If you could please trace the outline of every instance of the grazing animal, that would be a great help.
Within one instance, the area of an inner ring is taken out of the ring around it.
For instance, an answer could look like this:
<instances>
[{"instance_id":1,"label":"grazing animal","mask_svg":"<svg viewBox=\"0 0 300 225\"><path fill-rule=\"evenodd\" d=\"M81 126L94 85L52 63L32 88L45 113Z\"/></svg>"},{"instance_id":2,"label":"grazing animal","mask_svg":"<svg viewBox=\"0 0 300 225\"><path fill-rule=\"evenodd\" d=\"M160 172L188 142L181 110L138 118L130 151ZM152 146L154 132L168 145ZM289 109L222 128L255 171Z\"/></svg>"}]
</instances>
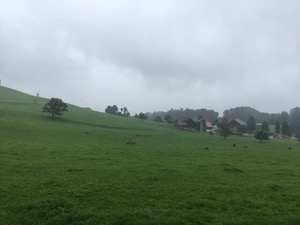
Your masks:
<instances>
[{"instance_id":1,"label":"grazing animal","mask_svg":"<svg viewBox=\"0 0 300 225\"><path fill-rule=\"evenodd\" d=\"M130 144L133 145L137 143L133 141L132 141L127 141L126 144Z\"/></svg>"}]
</instances>

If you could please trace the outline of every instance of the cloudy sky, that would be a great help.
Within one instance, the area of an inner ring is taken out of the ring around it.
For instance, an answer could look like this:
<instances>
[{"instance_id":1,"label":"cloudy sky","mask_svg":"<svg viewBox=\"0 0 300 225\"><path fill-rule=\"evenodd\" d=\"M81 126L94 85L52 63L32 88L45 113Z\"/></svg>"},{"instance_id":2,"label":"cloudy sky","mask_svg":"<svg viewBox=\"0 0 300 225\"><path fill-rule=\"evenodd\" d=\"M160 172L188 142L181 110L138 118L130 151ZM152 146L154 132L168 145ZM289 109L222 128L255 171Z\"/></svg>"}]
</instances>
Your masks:
<instances>
[{"instance_id":1,"label":"cloudy sky","mask_svg":"<svg viewBox=\"0 0 300 225\"><path fill-rule=\"evenodd\" d=\"M58 97L67 102L99 111L104 111L107 106L115 104L120 108L126 106L132 114L142 112L165 111L172 108L212 109L222 114L225 109L241 106L251 106L262 112L276 112L287 111L300 105L300 0L173 0L57 0L0 0L0 77L2 85L34 95L38 93L44 97Z\"/></svg>"}]
</instances>

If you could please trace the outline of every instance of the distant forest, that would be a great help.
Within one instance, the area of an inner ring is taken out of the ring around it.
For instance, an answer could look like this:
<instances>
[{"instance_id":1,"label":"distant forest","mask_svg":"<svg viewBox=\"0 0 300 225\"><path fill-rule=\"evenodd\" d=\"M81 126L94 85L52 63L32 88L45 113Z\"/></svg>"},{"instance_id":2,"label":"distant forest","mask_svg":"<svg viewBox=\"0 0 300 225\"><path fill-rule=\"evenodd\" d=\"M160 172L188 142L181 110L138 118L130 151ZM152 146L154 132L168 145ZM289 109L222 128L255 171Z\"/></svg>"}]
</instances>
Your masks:
<instances>
[{"instance_id":1,"label":"distant forest","mask_svg":"<svg viewBox=\"0 0 300 225\"><path fill-rule=\"evenodd\" d=\"M212 122L219 117L223 117L228 120L235 119L240 119L247 122L250 117L254 117L256 123L266 122L270 124L274 125L279 122L281 124L286 123L290 124L293 128L294 132L300 133L300 108L296 107L290 110L290 112L286 112L284 111L280 113L267 113L261 112L255 109L250 107L246 107L242 106L243 107L239 107L228 109L223 112L223 116L219 116L219 114L213 110L203 109L172 109L166 112L160 111L159 112L147 113L146 114L149 119L154 119L158 117L164 118L168 115L172 117L174 121L175 120L179 120L186 119L190 118L195 119L203 118L207 120Z\"/></svg>"},{"instance_id":2,"label":"distant forest","mask_svg":"<svg viewBox=\"0 0 300 225\"><path fill-rule=\"evenodd\" d=\"M159 117L164 118L168 115L172 117L175 120L179 120L186 119L190 118L195 119L203 118L208 120L213 121L219 117L218 112L213 111L215 110L199 109L186 109L180 108L182 109L171 109L166 112L161 111L150 113L149 112L147 113L146 114L149 119L154 119L159 116Z\"/></svg>"},{"instance_id":3,"label":"distant forest","mask_svg":"<svg viewBox=\"0 0 300 225\"><path fill-rule=\"evenodd\" d=\"M254 117L256 122L261 123L265 121L271 124L275 124L278 120L281 123L290 121L290 116L288 112L274 113L267 113L261 112L253 108L249 107L235 107L237 108L232 108L224 111L223 113L223 117L224 117L229 120L229 119L233 119L237 118L242 120L246 122L249 119L250 115Z\"/></svg>"}]
</instances>

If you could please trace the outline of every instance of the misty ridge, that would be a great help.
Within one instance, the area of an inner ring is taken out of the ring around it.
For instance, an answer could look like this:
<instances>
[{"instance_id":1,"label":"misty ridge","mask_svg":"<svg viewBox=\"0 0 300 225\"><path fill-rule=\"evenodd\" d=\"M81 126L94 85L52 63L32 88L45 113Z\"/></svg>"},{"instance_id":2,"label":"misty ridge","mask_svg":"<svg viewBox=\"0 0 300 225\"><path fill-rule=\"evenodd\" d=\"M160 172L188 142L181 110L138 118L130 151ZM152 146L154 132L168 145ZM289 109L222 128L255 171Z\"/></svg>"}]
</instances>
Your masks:
<instances>
[{"instance_id":1,"label":"misty ridge","mask_svg":"<svg viewBox=\"0 0 300 225\"><path fill-rule=\"evenodd\" d=\"M138 114L137 113L132 117L142 119L148 119L153 120L157 122L165 122L172 123L176 121L192 121L192 123L197 123L201 120L207 121L215 125L223 119L230 121L237 119L245 124L250 122L249 120L253 119L255 123L259 126L264 123L272 125L281 126L288 126L286 134L289 136L293 133L296 137L300 136L300 108L298 107L293 108L288 112L283 111L280 113L269 113L261 112L251 107L240 106L242 107L239 107L228 109L223 112L223 116L220 116L218 112L202 108L203 109L182 109L184 108L176 109L171 109L167 111L157 111L144 113L142 112ZM114 105L112 106L108 106L105 110L106 113L125 117L130 117L130 113L127 107L122 107L119 112L118 106ZM275 129L281 129L280 127Z\"/></svg>"},{"instance_id":2,"label":"misty ridge","mask_svg":"<svg viewBox=\"0 0 300 225\"><path fill-rule=\"evenodd\" d=\"M234 119L238 119L247 122L251 117L254 118L256 123L262 124L266 122L271 125L282 124L288 124L290 128L289 129L298 137L300 133L300 108L298 107L291 109L289 113L283 111L280 113L269 113L261 112L253 108L249 107L235 107L237 108L232 108L224 111L222 118L224 118L229 121ZM166 112L160 111L161 112L145 113L149 118L155 120L159 117L164 119L166 116L170 116L176 120L200 119L204 119L211 122L215 122L216 120L220 119L219 114L213 110L201 109L195 109L197 110L189 109L184 109L180 108L182 109L176 110L172 109Z\"/></svg>"},{"instance_id":3,"label":"misty ridge","mask_svg":"<svg viewBox=\"0 0 300 225\"><path fill-rule=\"evenodd\" d=\"M251 107L240 106L242 107L237 107L225 110L221 116L219 113L213 110L203 109L205 108L199 109L171 109L165 112L163 111L156 111L152 113L148 112L146 114L150 119L154 119L156 116L165 117L166 115L170 115L174 118L203 118L210 121L213 121L220 117L228 119L228 120L237 118L246 121L252 116L256 119L256 122L261 123L265 120L271 124L275 124L277 120L282 123L286 121L289 122L291 121L291 115L294 111L298 111L300 107L296 107L290 110L290 113L283 111L280 113L269 113L261 112Z\"/></svg>"}]
</instances>

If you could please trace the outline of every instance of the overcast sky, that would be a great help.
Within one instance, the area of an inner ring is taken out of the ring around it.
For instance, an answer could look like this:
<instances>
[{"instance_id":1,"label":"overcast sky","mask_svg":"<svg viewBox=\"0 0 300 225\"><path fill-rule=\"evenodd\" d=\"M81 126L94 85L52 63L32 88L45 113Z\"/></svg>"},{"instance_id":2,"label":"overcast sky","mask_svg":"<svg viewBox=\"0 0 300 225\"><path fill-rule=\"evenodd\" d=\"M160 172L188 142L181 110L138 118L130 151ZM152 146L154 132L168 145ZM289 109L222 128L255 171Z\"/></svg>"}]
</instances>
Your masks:
<instances>
[{"instance_id":1,"label":"overcast sky","mask_svg":"<svg viewBox=\"0 0 300 225\"><path fill-rule=\"evenodd\" d=\"M0 77L2 85L34 95L37 93L46 98L58 97L66 102L104 112L106 106L116 104L120 108L126 106L131 114L181 108L199 109L203 108L212 109L222 114L225 109L241 106L251 106L262 112L276 112L287 111L300 105L300 0L295 0L120 0L0 0Z\"/></svg>"}]
</instances>

